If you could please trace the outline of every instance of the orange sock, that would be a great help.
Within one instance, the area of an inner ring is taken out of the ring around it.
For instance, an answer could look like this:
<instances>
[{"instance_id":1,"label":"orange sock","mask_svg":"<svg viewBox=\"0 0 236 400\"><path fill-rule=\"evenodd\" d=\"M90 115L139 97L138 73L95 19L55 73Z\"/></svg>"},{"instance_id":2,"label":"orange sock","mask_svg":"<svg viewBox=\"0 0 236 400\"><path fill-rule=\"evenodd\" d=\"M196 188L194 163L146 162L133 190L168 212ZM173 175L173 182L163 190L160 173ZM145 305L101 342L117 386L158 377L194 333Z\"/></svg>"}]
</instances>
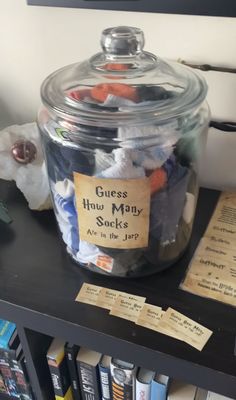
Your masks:
<instances>
[{"instance_id":1,"label":"orange sock","mask_svg":"<svg viewBox=\"0 0 236 400\"><path fill-rule=\"evenodd\" d=\"M160 168L159 168L155 170L154 170L149 177L151 190L151 194L153 194L164 187L167 181L167 175L164 169Z\"/></svg>"},{"instance_id":2,"label":"orange sock","mask_svg":"<svg viewBox=\"0 0 236 400\"><path fill-rule=\"evenodd\" d=\"M91 91L91 94L93 98L99 101L104 102L109 94L110 94L128 99L134 101L135 103L138 99L136 88L133 87L125 84L117 83L106 83L102 84L99 84L93 87Z\"/></svg>"},{"instance_id":3,"label":"orange sock","mask_svg":"<svg viewBox=\"0 0 236 400\"><path fill-rule=\"evenodd\" d=\"M113 63L115 64L109 63L111 64L106 64L105 69L112 71L116 71L118 70L122 71L122 70L124 71L129 69L129 64L123 64Z\"/></svg>"}]
</instances>

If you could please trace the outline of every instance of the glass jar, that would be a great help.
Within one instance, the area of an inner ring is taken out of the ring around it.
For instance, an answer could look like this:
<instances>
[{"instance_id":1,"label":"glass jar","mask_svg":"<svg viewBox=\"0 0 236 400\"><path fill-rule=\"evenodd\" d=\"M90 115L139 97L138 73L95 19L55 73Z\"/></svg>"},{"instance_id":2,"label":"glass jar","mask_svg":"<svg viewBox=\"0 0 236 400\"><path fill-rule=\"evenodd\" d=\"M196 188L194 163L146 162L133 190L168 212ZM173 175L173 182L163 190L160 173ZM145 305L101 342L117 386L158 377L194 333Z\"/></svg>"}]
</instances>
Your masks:
<instances>
[{"instance_id":1,"label":"glass jar","mask_svg":"<svg viewBox=\"0 0 236 400\"><path fill-rule=\"evenodd\" d=\"M181 257L190 240L198 193L197 179L199 160L205 147L209 116L206 100L207 86L203 78L185 66L164 61L154 55L143 50L145 37L140 29L131 27L117 27L104 30L101 39L102 51L85 61L65 67L51 74L42 84L41 95L44 106L40 111L38 122L41 133L55 213L60 231L68 252L79 265L87 269L112 276L131 277L152 274L168 267Z\"/></svg>"}]
</instances>

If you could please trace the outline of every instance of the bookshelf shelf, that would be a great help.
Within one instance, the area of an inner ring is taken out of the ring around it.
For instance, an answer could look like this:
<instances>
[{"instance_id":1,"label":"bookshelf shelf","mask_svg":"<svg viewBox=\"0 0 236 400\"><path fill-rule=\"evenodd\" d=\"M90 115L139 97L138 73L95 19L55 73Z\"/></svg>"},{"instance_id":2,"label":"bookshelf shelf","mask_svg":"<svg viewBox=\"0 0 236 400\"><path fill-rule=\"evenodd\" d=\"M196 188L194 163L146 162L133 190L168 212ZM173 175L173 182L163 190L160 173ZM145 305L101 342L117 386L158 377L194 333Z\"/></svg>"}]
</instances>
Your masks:
<instances>
[{"instance_id":1,"label":"bookshelf shelf","mask_svg":"<svg viewBox=\"0 0 236 400\"><path fill-rule=\"evenodd\" d=\"M82 269L70 260L59 238L53 212L30 212L20 192L10 182L0 182L0 198L7 203L14 222L9 226L1 225L0 232L0 314L2 318L14 321L17 325L31 371L32 385L38 400L52 398L51 384L46 379L46 363L45 354L50 337L60 337L75 343L134 363L170 376L231 397L236 397L236 358L234 354L236 331L236 310L232 307L186 293L178 289L179 284L196 247L205 229L217 200L219 192L201 188L191 245L185 255L175 266L164 272L150 277L128 280L96 275ZM131 322L110 316L106 310L75 302L74 300L83 282L91 283L139 295L146 296L148 302L165 308L170 306L201 323L213 331L213 336L201 353L186 344L138 326Z\"/></svg>"}]
</instances>

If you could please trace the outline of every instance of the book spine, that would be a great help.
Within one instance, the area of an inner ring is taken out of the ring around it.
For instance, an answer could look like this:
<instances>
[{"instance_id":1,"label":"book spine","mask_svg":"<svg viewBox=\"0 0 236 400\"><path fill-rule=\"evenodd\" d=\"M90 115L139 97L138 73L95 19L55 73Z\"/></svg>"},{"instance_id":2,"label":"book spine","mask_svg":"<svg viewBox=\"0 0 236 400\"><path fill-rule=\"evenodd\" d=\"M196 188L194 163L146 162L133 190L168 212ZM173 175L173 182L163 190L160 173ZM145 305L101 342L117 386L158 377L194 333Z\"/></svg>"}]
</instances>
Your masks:
<instances>
[{"instance_id":1,"label":"book spine","mask_svg":"<svg viewBox=\"0 0 236 400\"><path fill-rule=\"evenodd\" d=\"M133 400L135 397L135 379L136 369L132 370L122 369L124 368L118 368L112 364L111 365L111 369L112 389L112 396L113 400Z\"/></svg>"},{"instance_id":2,"label":"book spine","mask_svg":"<svg viewBox=\"0 0 236 400\"><path fill-rule=\"evenodd\" d=\"M20 398L20 394L19 394L15 379L11 366L11 360L10 362L11 356L11 351L5 350L7 349L1 349L0 347L0 371L2 376L4 380L5 385L8 391L8 393L11 397Z\"/></svg>"},{"instance_id":3,"label":"book spine","mask_svg":"<svg viewBox=\"0 0 236 400\"><path fill-rule=\"evenodd\" d=\"M83 362L77 362L77 366L79 375L80 386L82 398L84 400L99 400L101 399L100 395L99 378L98 369L97 367L93 367Z\"/></svg>"},{"instance_id":4,"label":"book spine","mask_svg":"<svg viewBox=\"0 0 236 400\"><path fill-rule=\"evenodd\" d=\"M11 361L11 367L16 383L20 397L24 400L32 400L32 396L29 383L27 382L25 374L20 361L17 361L13 359ZM23 359L22 362L24 362Z\"/></svg>"},{"instance_id":5,"label":"book spine","mask_svg":"<svg viewBox=\"0 0 236 400\"><path fill-rule=\"evenodd\" d=\"M151 396L151 383L149 384L145 384L141 382L137 379L136 380L136 386L135 391L136 389L136 400L150 400Z\"/></svg>"},{"instance_id":6,"label":"book spine","mask_svg":"<svg viewBox=\"0 0 236 400\"><path fill-rule=\"evenodd\" d=\"M3 326L1 327L0 334L0 348L3 349L8 349L8 344L10 339L16 328L16 325L13 323L8 321L0 320L3 321Z\"/></svg>"},{"instance_id":7,"label":"book spine","mask_svg":"<svg viewBox=\"0 0 236 400\"><path fill-rule=\"evenodd\" d=\"M4 380L1 374L0 375L0 394L3 394L8 395L8 391L6 386L4 382Z\"/></svg>"},{"instance_id":8,"label":"book spine","mask_svg":"<svg viewBox=\"0 0 236 400\"><path fill-rule=\"evenodd\" d=\"M56 366L55 363L53 366L48 359L48 363L51 376L54 390L55 396L64 397L68 391L68 390L70 386L69 373L67 368L66 357L64 357L60 364Z\"/></svg>"},{"instance_id":9,"label":"book spine","mask_svg":"<svg viewBox=\"0 0 236 400\"><path fill-rule=\"evenodd\" d=\"M111 387L111 381L110 372L109 368L103 367L100 363L99 367L99 371L101 387L102 396L102 400L111 400L112 396L111 395L112 392Z\"/></svg>"},{"instance_id":10,"label":"book spine","mask_svg":"<svg viewBox=\"0 0 236 400\"><path fill-rule=\"evenodd\" d=\"M81 400L81 398L79 386L79 381L76 364L76 358L79 348L78 346L72 346L66 345L65 350L68 368L71 382L72 393L74 400Z\"/></svg>"},{"instance_id":11,"label":"book spine","mask_svg":"<svg viewBox=\"0 0 236 400\"><path fill-rule=\"evenodd\" d=\"M151 400L157 400L155 399L162 400L166 400L167 394L167 386L154 381L153 379L151 386Z\"/></svg>"},{"instance_id":12,"label":"book spine","mask_svg":"<svg viewBox=\"0 0 236 400\"><path fill-rule=\"evenodd\" d=\"M72 391L71 386L70 386L67 391L63 397L61 396L56 395L55 398L57 400L73 400Z\"/></svg>"}]
</instances>

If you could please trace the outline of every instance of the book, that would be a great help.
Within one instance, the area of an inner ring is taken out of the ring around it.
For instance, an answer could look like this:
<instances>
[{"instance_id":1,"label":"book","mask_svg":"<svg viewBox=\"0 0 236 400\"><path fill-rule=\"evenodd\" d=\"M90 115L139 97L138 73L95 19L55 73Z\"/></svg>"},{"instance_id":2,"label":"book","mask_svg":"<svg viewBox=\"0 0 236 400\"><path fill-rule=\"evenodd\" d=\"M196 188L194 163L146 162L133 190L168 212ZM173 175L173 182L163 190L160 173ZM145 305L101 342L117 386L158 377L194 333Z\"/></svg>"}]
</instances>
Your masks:
<instances>
[{"instance_id":1,"label":"book","mask_svg":"<svg viewBox=\"0 0 236 400\"><path fill-rule=\"evenodd\" d=\"M9 340L7 347L8 348L4 350L8 355L9 359L19 360L23 353L23 351L21 343L16 329L13 334Z\"/></svg>"},{"instance_id":2,"label":"book","mask_svg":"<svg viewBox=\"0 0 236 400\"><path fill-rule=\"evenodd\" d=\"M153 380L156 374L152 371L148 370L144 368L139 368L137 372L136 379L136 400L150 400L151 398L151 385Z\"/></svg>"},{"instance_id":3,"label":"book","mask_svg":"<svg viewBox=\"0 0 236 400\"><path fill-rule=\"evenodd\" d=\"M28 388L29 393L32 399L36 398L35 397L34 392L33 394L33 390L30 383L30 380L28 372L28 368L27 364L26 359L24 356L21 361L20 359L20 364L24 374L24 378L25 378Z\"/></svg>"},{"instance_id":4,"label":"book","mask_svg":"<svg viewBox=\"0 0 236 400\"><path fill-rule=\"evenodd\" d=\"M70 384L69 373L65 353L65 341L58 338L54 338L47 352L47 360L51 376L56 400L61 400L63 399L68 400L72 400L72 392Z\"/></svg>"},{"instance_id":5,"label":"book","mask_svg":"<svg viewBox=\"0 0 236 400\"><path fill-rule=\"evenodd\" d=\"M151 384L151 400L166 400L167 396L168 389L169 385L169 377L165 375L159 374L156 373L153 380Z\"/></svg>"},{"instance_id":6,"label":"book","mask_svg":"<svg viewBox=\"0 0 236 400\"><path fill-rule=\"evenodd\" d=\"M111 400L112 398L111 378L110 373L110 369L111 357L107 355L103 355L101 360L99 364L99 371L101 387L102 396L102 400Z\"/></svg>"},{"instance_id":7,"label":"book","mask_svg":"<svg viewBox=\"0 0 236 400\"><path fill-rule=\"evenodd\" d=\"M135 396L135 383L137 367L133 364L118 359L112 358L110 366L111 373L112 389L112 394L113 400L132 400Z\"/></svg>"},{"instance_id":8,"label":"book","mask_svg":"<svg viewBox=\"0 0 236 400\"><path fill-rule=\"evenodd\" d=\"M197 388L195 398L194 400L206 400L207 398L208 391L204 389L200 388Z\"/></svg>"},{"instance_id":9,"label":"book","mask_svg":"<svg viewBox=\"0 0 236 400\"><path fill-rule=\"evenodd\" d=\"M4 379L3 378L1 374L0 375L0 395L1 393L4 394L8 394L8 391L6 386L5 385Z\"/></svg>"},{"instance_id":10,"label":"book","mask_svg":"<svg viewBox=\"0 0 236 400\"><path fill-rule=\"evenodd\" d=\"M18 360L22 352L22 347L17 333L15 324L11 323L12 322L0 320L1 328L1 332L0 337L1 335L0 358L0 370L2 375L9 394L12 398L13 397L19 398L21 393L17 385L14 373L12 369L12 360Z\"/></svg>"},{"instance_id":11,"label":"book","mask_svg":"<svg viewBox=\"0 0 236 400\"><path fill-rule=\"evenodd\" d=\"M5 348L0 349L0 369L3 375L9 392L11 396L28 400L32 398L30 386L29 382L26 383L26 379L25 372L21 366L21 359L24 359L22 347L16 328L11 336L5 337Z\"/></svg>"},{"instance_id":12,"label":"book","mask_svg":"<svg viewBox=\"0 0 236 400\"><path fill-rule=\"evenodd\" d=\"M6 357L10 366L13 378L15 381L17 389L19 395L22 400L29 400L33 399L31 387L26 367L25 357L24 356L22 346L18 334L16 329L9 340L8 349L3 350Z\"/></svg>"},{"instance_id":13,"label":"book","mask_svg":"<svg viewBox=\"0 0 236 400\"><path fill-rule=\"evenodd\" d=\"M25 360L23 355L23 353L21 357L18 361L14 359L11 360L11 367L18 391L22 400L32 400L32 395L30 385L28 380L27 382L27 375L25 369Z\"/></svg>"},{"instance_id":14,"label":"book","mask_svg":"<svg viewBox=\"0 0 236 400\"><path fill-rule=\"evenodd\" d=\"M11 349L16 349L21 345L17 330L16 328L13 333L9 339L8 344L8 348Z\"/></svg>"},{"instance_id":15,"label":"book","mask_svg":"<svg viewBox=\"0 0 236 400\"><path fill-rule=\"evenodd\" d=\"M233 400L233 399L219 394L209 391L208 390L207 396L207 400Z\"/></svg>"},{"instance_id":16,"label":"book","mask_svg":"<svg viewBox=\"0 0 236 400\"><path fill-rule=\"evenodd\" d=\"M79 351L76 359L79 378L81 394L83 400L101 400L101 394L99 376L99 368L98 366L102 356L101 353L96 352L92 350L82 347Z\"/></svg>"},{"instance_id":17,"label":"book","mask_svg":"<svg viewBox=\"0 0 236 400\"><path fill-rule=\"evenodd\" d=\"M169 390L168 396L168 400L194 400L196 395L197 387L190 384L184 383L180 381L173 380L170 385Z\"/></svg>"},{"instance_id":18,"label":"book","mask_svg":"<svg viewBox=\"0 0 236 400\"><path fill-rule=\"evenodd\" d=\"M12 397L20 398L20 395L16 384L14 375L11 366L9 353L7 349L0 349L0 371L2 376L9 395Z\"/></svg>"},{"instance_id":19,"label":"book","mask_svg":"<svg viewBox=\"0 0 236 400\"><path fill-rule=\"evenodd\" d=\"M6 349L10 348L8 346L10 340L16 329L16 325L13 323L5 320L1 320L0 318L0 348Z\"/></svg>"},{"instance_id":20,"label":"book","mask_svg":"<svg viewBox=\"0 0 236 400\"><path fill-rule=\"evenodd\" d=\"M73 398L75 400L81 400L81 398L79 386L79 379L77 371L76 360L77 355L79 350L79 346L71 344L72 343L66 343L65 350L65 351L67 362L70 378L71 385Z\"/></svg>"}]
</instances>

